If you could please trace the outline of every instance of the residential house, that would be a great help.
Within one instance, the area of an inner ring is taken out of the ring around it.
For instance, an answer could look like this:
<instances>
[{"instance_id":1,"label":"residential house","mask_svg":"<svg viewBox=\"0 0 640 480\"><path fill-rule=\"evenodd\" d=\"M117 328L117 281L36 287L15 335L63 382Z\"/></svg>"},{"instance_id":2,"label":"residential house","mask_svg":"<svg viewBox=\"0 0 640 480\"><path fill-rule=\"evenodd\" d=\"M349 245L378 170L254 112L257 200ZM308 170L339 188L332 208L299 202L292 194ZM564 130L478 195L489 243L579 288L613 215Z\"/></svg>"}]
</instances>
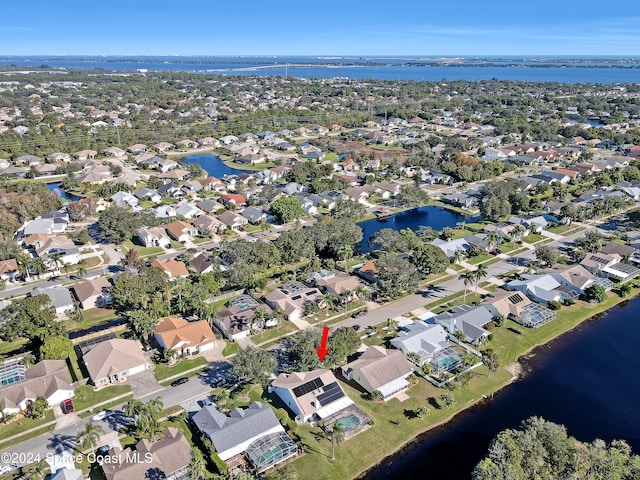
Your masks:
<instances>
[{"instance_id":1,"label":"residential house","mask_svg":"<svg viewBox=\"0 0 640 480\"><path fill-rule=\"evenodd\" d=\"M166 180L184 180L192 174L189 171L176 168L170 171L161 173L158 176L158 178Z\"/></svg>"},{"instance_id":2,"label":"residential house","mask_svg":"<svg viewBox=\"0 0 640 480\"><path fill-rule=\"evenodd\" d=\"M223 413L214 405L207 406L193 415L192 420L195 425L206 437L210 439L220 459L231 464L235 464L234 459L246 455L247 458L258 471L262 471L296 455L298 450L296 445L286 433L270 406L259 402L254 402L245 408L237 408L230 412L228 416ZM264 444L274 444L272 455L264 455Z\"/></svg>"},{"instance_id":3,"label":"residential house","mask_svg":"<svg viewBox=\"0 0 640 480\"><path fill-rule=\"evenodd\" d=\"M537 273L542 274L548 274L552 276L563 286L576 291L581 294L584 294L586 289L596 284L600 285L607 290L613 289L614 284L609 279L599 276L593 274L581 265L556 265L552 268L542 270Z\"/></svg>"},{"instance_id":4,"label":"residential house","mask_svg":"<svg viewBox=\"0 0 640 480\"><path fill-rule=\"evenodd\" d=\"M107 148L103 150L103 153L107 156L112 156L118 158L122 158L126 156L126 152L122 149L118 147L113 146Z\"/></svg>"},{"instance_id":5,"label":"residential house","mask_svg":"<svg viewBox=\"0 0 640 480\"><path fill-rule=\"evenodd\" d=\"M434 317L434 321L438 324L442 325L450 334L454 334L460 331L465 335L464 340L470 343L478 344L487 339L491 333L482 327L493 320L493 315L490 310L483 305L475 306L463 305L454 307L448 312L444 312L439 314Z\"/></svg>"},{"instance_id":6,"label":"residential house","mask_svg":"<svg viewBox=\"0 0 640 480\"><path fill-rule=\"evenodd\" d=\"M527 274L521 276L521 279L509 282L506 286L509 290L515 290L523 292L531 299L537 302L546 305L549 301L560 302L572 298L576 298L580 295L576 290L565 287L551 275L547 274Z\"/></svg>"},{"instance_id":7,"label":"residential house","mask_svg":"<svg viewBox=\"0 0 640 480\"><path fill-rule=\"evenodd\" d=\"M249 295L245 294L230 301L227 307L218 313L218 317L214 319L214 323L224 336L233 340L245 337L249 334L251 330L263 329L265 327L274 327L278 325L278 320L273 316L273 312L271 308L255 299ZM254 312L259 308L267 312L268 319L263 325L254 319Z\"/></svg>"},{"instance_id":8,"label":"residential house","mask_svg":"<svg viewBox=\"0 0 640 480\"><path fill-rule=\"evenodd\" d=\"M438 238L433 240L431 244L436 246L442 250L449 258L453 258L456 251L461 251L466 252L470 247L470 245L465 238L463 238L452 240L443 240Z\"/></svg>"},{"instance_id":9,"label":"residential house","mask_svg":"<svg viewBox=\"0 0 640 480\"><path fill-rule=\"evenodd\" d=\"M341 368L344 377L348 380L352 380L362 387L369 393L376 391L381 392L384 402L407 390L409 386L407 378L413 371L413 367L400 350L389 350L379 346L371 346L357 359L345 365Z\"/></svg>"},{"instance_id":10,"label":"residential house","mask_svg":"<svg viewBox=\"0 0 640 480\"><path fill-rule=\"evenodd\" d=\"M194 226L186 222L179 220L177 220L172 223L166 226L165 228L170 237L182 243L190 241L193 236L197 235L198 231Z\"/></svg>"},{"instance_id":11,"label":"residential house","mask_svg":"<svg viewBox=\"0 0 640 480\"><path fill-rule=\"evenodd\" d=\"M328 292L339 297L347 293L352 294L360 285L360 283L356 277L343 273L339 273L327 278L321 278L317 280L316 285Z\"/></svg>"},{"instance_id":12,"label":"residential house","mask_svg":"<svg viewBox=\"0 0 640 480\"><path fill-rule=\"evenodd\" d=\"M206 252L202 252L195 256L188 262L190 267L196 272L200 274L209 273L220 268L219 262L215 261L215 258L210 253Z\"/></svg>"},{"instance_id":13,"label":"residential house","mask_svg":"<svg viewBox=\"0 0 640 480\"><path fill-rule=\"evenodd\" d=\"M182 430L174 427L168 427L163 430L163 435L160 440L153 442L143 438L135 446L135 450L129 447L123 450L118 447L112 447L105 456L110 462L100 462L106 480L159 479L182 479L188 477L188 468L192 458L192 447Z\"/></svg>"},{"instance_id":14,"label":"residential house","mask_svg":"<svg viewBox=\"0 0 640 480\"><path fill-rule=\"evenodd\" d=\"M6 260L0 261L0 280L12 282L16 281L19 274L17 261L14 259L10 259Z\"/></svg>"},{"instance_id":15,"label":"residential house","mask_svg":"<svg viewBox=\"0 0 640 480\"><path fill-rule=\"evenodd\" d=\"M163 260L156 258L151 262L151 267L159 269L167 275L170 280L174 280L178 278L184 278L188 277L189 273L186 266L183 262L171 259Z\"/></svg>"},{"instance_id":16,"label":"residential house","mask_svg":"<svg viewBox=\"0 0 640 480\"><path fill-rule=\"evenodd\" d=\"M203 215L193 220L193 226L196 227L199 233L204 236L214 237L218 234L225 230L227 226L217 218L211 215Z\"/></svg>"},{"instance_id":17,"label":"residential house","mask_svg":"<svg viewBox=\"0 0 640 480\"><path fill-rule=\"evenodd\" d=\"M496 317L500 316L511 319L520 324L527 327L536 328L554 319L557 316L555 312L539 304L532 302L523 292L517 291L509 291L500 289L492 293L481 303Z\"/></svg>"},{"instance_id":18,"label":"residential house","mask_svg":"<svg viewBox=\"0 0 640 480\"><path fill-rule=\"evenodd\" d=\"M269 391L275 393L294 414L296 422L301 423L325 419L346 408L353 405L353 401L347 396L332 372L327 369L318 369L305 372L282 373L272 382Z\"/></svg>"},{"instance_id":19,"label":"residential house","mask_svg":"<svg viewBox=\"0 0 640 480\"><path fill-rule=\"evenodd\" d=\"M155 190L147 188L142 188L133 193L133 195L140 200L148 199L150 201L157 204L162 201L162 196Z\"/></svg>"},{"instance_id":20,"label":"residential house","mask_svg":"<svg viewBox=\"0 0 640 480\"><path fill-rule=\"evenodd\" d=\"M154 337L157 343L165 350L173 350L177 356L193 355L210 350L216 346L216 338L207 321L203 320L194 321L190 322L182 318L170 317L163 320L153 331Z\"/></svg>"},{"instance_id":21,"label":"residential house","mask_svg":"<svg viewBox=\"0 0 640 480\"><path fill-rule=\"evenodd\" d=\"M103 277L98 277L96 278L76 283L72 288L78 301L82 309L89 309L99 307L103 307L107 304L111 303L110 293L111 285L109 281Z\"/></svg>"},{"instance_id":22,"label":"residential house","mask_svg":"<svg viewBox=\"0 0 640 480\"><path fill-rule=\"evenodd\" d=\"M264 223L267 217L266 213L262 210L254 206L250 206L242 210L240 214L247 219L249 223L255 224Z\"/></svg>"},{"instance_id":23,"label":"residential house","mask_svg":"<svg viewBox=\"0 0 640 480\"><path fill-rule=\"evenodd\" d=\"M76 159L81 161L95 158L96 154L97 156L97 151L93 150L84 150L77 152L75 155Z\"/></svg>"},{"instance_id":24,"label":"residential house","mask_svg":"<svg viewBox=\"0 0 640 480\"><path fill-rule=\"evenodd\" d=\"M606 254L618 254L623 259L632 259L636 254L636 250L634 247L614 242L606 242L599 251Z\"/></svg>"},{"instance_id":25,"label":"residential house","mask_svg":"<svg viewBox=\"0 0 640 480\"><path fill-rule=\"evenodd\" d=\"M151 368L150 363L141 350L139 342L132 340L120 339L116 338L101 342L96 345L87 352L83 354L83 362L90 376L92 383L97 387L104 386L108 384L115 384L125 381L130 377Z\"/></svg>"},{"instance_id":26,"label":"residential house","mask_svg":"<svg viewBox=\"0 0 640 480\"><path fill-rule=\"evenodd\" d=\"M239 207L246 206L246 200L245 196L238 194L222 194L221 197L225 206L229 206L231 204L235 205L235 207Z\"/></svg>"},{"instance_id":27,"label":"residential house","mask_svg":"<svg viewBox=\"0 0 640 480\"><path fill-rule=\"evenodd\" d=\"M48 297L52 306L54 307L57 315L61 315L67 312L73 311L75 307L73 299L70 293L66 288L59 286L52 287L38 287L33 289L30 296L44 295Z\"/></svg>"},{"instance_id":28,"label":"residential house","mask_svg":"<svg viewBox=\"0 0 640 480\"><path fill-rule=\"evenodd\" d=\"M442 197L442 201L449 204L463 208L469 209L475 207L479 206L479 199L475 195L471 195L467 193L457 192L459 193L455 193L447 194Z\"/></svg>"},{"instance_id":29,"label":"residential house","mask_svg":"<svg viewBox=\"0 0 640 480\"><path fill-rule=\"evenodd\" d=\"M323 296L317 287L309 287L298 281L290 281L272 291L265 296L265 301L272 309L280 308L284 313L288 321L297 320L303 316L304 310L304 305L311 302L318 304L323 303Z\"/></svg>"},{"instance_id":30,"label":"residential house","mask_svg":"<svg viewBox=\"0 0 640 480\"><path fill-rule=\"evenodd\" d=\"M207 213L214 213L221 210L224 210L224 206L218 202L214 200L209 199L205 199L196 203L196 206L204 212Z\"/></svg>"},{"instance_id":31,"label":"residential house","mask_svg":"<svg viewBox=\"0 0 640 480\"><path fill-rule=\"evenodd\" d=\"M155 208L155 216L158 218L173 218L177 216L177 214L174 207L170 205L162 205Z\"/></svg>"},{"instance_id":32,"label":"residential house","mask_svg":"<svg viewBox=\"0 0 640 480\"><path fill-rule=\"evenodd\" d=\"M128 192L119 191L114 194L110 199L113 203L115 205L123 207L136 207L139 202L138 198Z\"/></svg>"},{"instance_id":33,"label":"residential house","mask_svg":"<svg viewBox=\"0 0 640 480\"><path fill-rule=\"evenodd\" d=\"M0 412L4 415L16 414L22 411L27 411L32 403L39 397L45 397L49 406L59 405L62 401L73 397L74 393L68 368L65 360L43 360L28 369L19 364L8 364L1 366L5 371L11 370L12 383L3 382L0 388ZM3 380L9 375L2 375Z\"/></svg>"},{"instance_id":34,"label":"residential house","mask_svg":"<svg viewBox=\"0 0 640 480\"><path fill-rule=\"evenodd\" d=\"M447 358L451 358L450 369L453 369L460 364L460 356L456 354L450 347L448 334L441 325L437 324L428 325L421 321L416 321L402 327L397 337L391 340L391 345L401 351L406 356L413 354L418 355L420 365L428 364L433 365L440 365L442 359Z\"/></svg>"},{"instance_id":35,"label":"residential house","mask_svg":"<svg viewBox=\"0 0 640 480\"><path fill-rule=\"evenodd\" d=\"M148 247L154 247L171 248L171 241L164 227L140 227L136 232L136 236L143 246Z\"/></svg>"},{"instance_id":36,"label":"residential house","mask_svg":"<svg viewBox=\"0 0 640 480\"><path fill-rule=\"evenodd\" d=\"M248 219L232 211L225 211L224 213L218 216L218 220L231 229L235 231L240 231L244 225L248 224Z\"/></svg>"},{"instance_id":37,"label":"residential house","mask_svg":"<svg viewBox=\"0 0 640 480\"><path fill-rule=\"evenodd\" d=\"M195 206L188 203L181 203L176 209L176 213L186 219L192 219L204 215L204 212Z\"/></svg>"},{"instance_id":38,"label":"residential house","mask_svg":"<svg viewBox=\"0 0 640 480\"><path fill-rule=\"evenodd\" d=\"M600 251L595 253L588 253L580 264L587 270L595 275L606 278L612 278L621 282L627 282L634 278L640 274L640 269L634 266L622 262L622 258L618 253L606 254Z\"/></svg>"}]
</instances>

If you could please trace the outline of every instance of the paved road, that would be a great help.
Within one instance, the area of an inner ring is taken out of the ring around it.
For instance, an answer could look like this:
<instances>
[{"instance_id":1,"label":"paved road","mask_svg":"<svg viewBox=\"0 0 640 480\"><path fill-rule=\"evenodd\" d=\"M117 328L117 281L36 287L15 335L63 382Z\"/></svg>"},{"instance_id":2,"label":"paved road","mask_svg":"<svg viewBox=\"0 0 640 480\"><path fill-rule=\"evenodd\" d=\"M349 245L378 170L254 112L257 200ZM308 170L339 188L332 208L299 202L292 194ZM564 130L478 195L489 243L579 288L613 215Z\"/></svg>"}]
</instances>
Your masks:
<instances>
[{"instance_id":1,"label":"paved road","mask_svg":"<svg viewBox=\"0 0 640 480\"><path fill-rule=\"evenodd\" d=\"M18 459L20 454L26 460L36 461L36 457L43 459L48 455L59 453L66 449L71 451L76 445L75 439L78 432L83 430L88 422L92 422L91 417L83 419L74 414L76 421L72 423L65 419L65 426L52 432L25 441L5 449L0 454L0 466L5 465L2 454L9 454ZM218 374L229 371L231 365L227 362L212 362L211 369L207 373L191 377L188 382L176 387L168 386L140 398L144 402L158 397L162 399L165 408L177 405L184 405L193 404L194 400L202 398L209 394L213 387L213 382ZM103 426L105 433L116 431L126 423L121 413L93 423ZM14 462L20 465L32 462Z\"/></svg>"}]
</instances>

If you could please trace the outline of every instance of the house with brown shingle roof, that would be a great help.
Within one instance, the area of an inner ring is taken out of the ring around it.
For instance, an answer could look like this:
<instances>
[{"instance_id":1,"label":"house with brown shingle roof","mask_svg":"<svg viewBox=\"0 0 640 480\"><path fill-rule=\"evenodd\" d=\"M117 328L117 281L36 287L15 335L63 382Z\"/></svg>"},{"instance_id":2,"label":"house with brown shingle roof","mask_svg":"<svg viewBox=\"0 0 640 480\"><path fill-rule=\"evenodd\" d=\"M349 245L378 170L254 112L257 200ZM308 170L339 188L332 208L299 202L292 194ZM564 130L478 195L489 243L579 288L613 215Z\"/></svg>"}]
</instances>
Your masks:
<instances>
[{"instance_id":1,"label":"house with brown shingle roof","mask_svg":"<svg viewBox=\"0 0 640 480\"><path fill-rule=\"evenodd\" d=\"M132 340L120 339L116 338L102 342L83 355L83 362L95 387L103 386L111 383L114 384L124 381L131 376L151 368L151 366L141 350L139 342Z\"/></svg>"},{"instance_id":2,"label":"house with brown shingle roof","mask_svg":"<svg viewBox=\"0 0 640 480\"><path fill-rule=\"evenodd\" d=\"M124 480L152 478L175 479L188 477L187 472L192 456L192 447L182 431L173 427L167 427L163 432L163 438L153 443L146 439L140 440L136 445L134 450L129 447L123 450L118 447L111 448L105 457L113 460L101 464L106 480Z\"/></svg>"},{"instance_id":3,"label":"house with brown shingle roof","mask_svg":"<svg viewBox=\"0 0 640 480\"><path fill-rule=\"evenodd\" d=\"M98 277L96 278L77 283L72 288L76 297L80 303L82 309L87 309L99 307L102 307L111 301L109 294L111 287L110 281L103 277Z\"/></svg>"},{"instance_id":4,"label":"house with brown shingle roof","mask_svg":"<svg viewBox=\"0 0 640 480\"><path fill-rule=\"evenodd\" d=\"M164 172L158 175L158 178L162 179L166 179L183 180L190 175L190 172L185 170L179 169L176 168L168 172Z\"/></svg>"},{"instance_id":5,"label":"house with brown shingle roof","mask_svg":"<svg viewBox=\"0 0 640 480\"><path fill-rule=\"evenodd\" d=\"M192 355L215 348L216 343L216 338L209 324L204 320L190 322L182 318L170 317L162 321L153 331L155 339L162 348L176 351L176 355Z\"/></svg>"},{"instance_id":6,"label":"house with brown shingle roof","mask_svg":"<svg viewBox=\"0 0 640 480\"><path fill-rule=\"evenodd\" d=\"M166 260L161 260L157 258L151 263L151 267L160 269L168 276L171 281L177 278L184 277L186 278L189 274L185 264L183 262L170 259Z\"/></svg>"},{"instance_id":7,"label":"house with brown shingle roof","mask_svg":"<svg viewBox=\"0 0 640 480\"><path fill-rule=\"evenodd\" d=\"M30 403L40 396L45 398L50 406L56 405L64 400L72 397L74 392L70 384L71 378L65 360L43 360L26 370L22 379L8 385L0 387L0 407L3 414L15 414L26 409Z\"/></svg>"},{"instance_id":8,"label":"house with brown shingle roof","mask_svg":"<svg viewBox=\"0 0 640 480\"><path fill-rule=\"evenodd\" d=\"M328 292L333 294L339 296L347 292L352 292L356 290L360 284L356 277L343 273L340 273L330 278L321 279L316 283L319 287L324 288Z\"/></svg>"},{"instance_id":9,"label":"house with brown shingle roof","mask_svg":"<svg viewBox=\"0 0 640 480\"><path fill-rule=\"evenodd\" d=\"M183 243L189 240L191 240L192 236L197 235L198 230L192 225L186 222L180 220L176 220L170 224L165 227L170 237L171 237L178 241Z\"/></svg>"},{"instance_id":10,"label":"house with brown shingle roof","mask_svg":"<svg viewBox=\"0 0 640 480\"><path fill-rule=\"evenodd\" d=\"M343 375L346 379L355 381L369 393L379 391L382 395L385 402L407 390L409 386L407 378L413 371L413 367L400 350L391 350L378 346L371 346L356 360L341 367Z\"/></svg>"},{"instance_id":11,"label":"house with brown shingle roof","mask_svg":"<svg viewBox=\"0 0 640 480\"><path fill-rule=\"evenodd\" d=\"M0 279L7 281L15 281L19 273L18 268L17 261L14 259L9 259L7 260L0 261Z\"/></svg>"},{"instance_id":12,"label":"house with brown shingle roof","mask_svg":"<svg viewBox=\"0 0 640 480\"><path fill-rule=\"evenodd\" d=\"M284 313L288 320L296 320L302 317L305 303L315 303L320 305L323 301L323 296L317 287L309 287L302 283L297 281L290 281L279 287L274 290L265 296L265 301L272 309L280 308Z\"/></svg>"}]
</instances>

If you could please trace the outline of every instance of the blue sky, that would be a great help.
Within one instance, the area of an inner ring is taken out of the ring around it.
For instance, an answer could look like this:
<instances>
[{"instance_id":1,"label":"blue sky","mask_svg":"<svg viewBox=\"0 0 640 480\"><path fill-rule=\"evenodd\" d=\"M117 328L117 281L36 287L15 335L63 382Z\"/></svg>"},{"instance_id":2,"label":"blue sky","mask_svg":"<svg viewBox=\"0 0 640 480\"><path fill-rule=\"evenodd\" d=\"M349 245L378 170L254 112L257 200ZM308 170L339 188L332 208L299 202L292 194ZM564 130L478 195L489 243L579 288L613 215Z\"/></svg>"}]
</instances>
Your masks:
<instances>
[{"instance_id":1,"label":"blue sky","mask_svg":"<svg viewBox=\"0 0 640 480\"><path fill-rule=\"evenodd\" d=\"M60 2L33 0L25 3L13 1L3 4L0 19L0 55L75 54L156 55L520 55L640 55L640 1L630 0L610 4L589 0L484 0L432 1L428 0L362 1L358 0L280 1L269 2L253 0L172 0L113 0L98 2L67 0Z\"/></svg>"}]
</instances>

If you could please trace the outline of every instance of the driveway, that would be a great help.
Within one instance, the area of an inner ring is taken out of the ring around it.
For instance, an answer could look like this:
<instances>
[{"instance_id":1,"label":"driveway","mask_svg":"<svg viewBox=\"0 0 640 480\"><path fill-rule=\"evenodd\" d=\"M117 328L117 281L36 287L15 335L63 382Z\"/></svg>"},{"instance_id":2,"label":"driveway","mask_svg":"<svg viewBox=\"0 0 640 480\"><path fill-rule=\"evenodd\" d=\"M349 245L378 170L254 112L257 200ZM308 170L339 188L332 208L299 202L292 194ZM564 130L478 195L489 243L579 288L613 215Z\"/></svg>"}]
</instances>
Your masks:
<instances>
[{"instance_id":1,"label":"driveway","mask_svg":"<svg viewBox=\"0 0 640 480\"><path fill-rule=\"evenodd\" d=\"M144 396L158 391L163 388L158 382L155 377L152 370L146 370L128 378L127 382L132 389L134 398L138 399Z\"/></svg>"}]
</instances>

